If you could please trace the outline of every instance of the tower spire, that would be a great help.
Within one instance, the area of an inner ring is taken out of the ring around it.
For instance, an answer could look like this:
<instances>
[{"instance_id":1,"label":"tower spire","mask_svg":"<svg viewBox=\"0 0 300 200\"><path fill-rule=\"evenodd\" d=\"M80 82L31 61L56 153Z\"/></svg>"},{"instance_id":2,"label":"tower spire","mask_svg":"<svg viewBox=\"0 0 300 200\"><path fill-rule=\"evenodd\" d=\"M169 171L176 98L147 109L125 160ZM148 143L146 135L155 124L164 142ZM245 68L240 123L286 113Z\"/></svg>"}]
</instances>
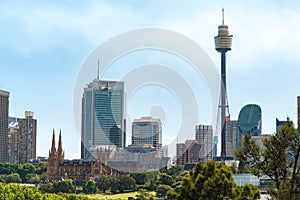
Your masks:
<instances>
[{"instance_id":1,"label":"tower spire","mask_svg":"<svg viewBox=\"0 0 300 200\"><path fill-rule=\"evenodd\" d=\"M62 152L62 142L61 135L61 131L60 129L59 138L58 149L58 153L61 154Z\"/></svg>"},{"instance_id":2,"label":"tower spire","mask_svg":"<svg viewBox=\"0 0 300 200\"><path fill-rule=\"evenodd\" d=\"M222 25L224 25L224 8L222 8Z\"/></svg>"},{"instance_id":3,"label":"tower spire","mask_svg":"<svg viewBox=\"0 0 300 200\"><path fill-rule=\"evenodd\" d=\"M53 128L52 144L51 149L51 153L55 153L56 152L55 141L55 132Z\"/></svg>"}]
</instances>

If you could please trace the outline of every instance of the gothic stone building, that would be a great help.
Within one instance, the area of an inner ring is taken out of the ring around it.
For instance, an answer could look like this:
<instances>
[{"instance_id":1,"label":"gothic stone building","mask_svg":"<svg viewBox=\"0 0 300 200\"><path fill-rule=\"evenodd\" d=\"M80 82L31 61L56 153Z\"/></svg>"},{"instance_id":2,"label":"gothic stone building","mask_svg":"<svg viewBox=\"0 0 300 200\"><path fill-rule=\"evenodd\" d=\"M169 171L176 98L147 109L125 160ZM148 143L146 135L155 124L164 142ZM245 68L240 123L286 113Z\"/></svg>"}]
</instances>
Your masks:
<instances>
[{"instance_id":1,"label":"gothic stone building","mask_svg":"<svg viewBox=\"0 0 300 200\"><path fill-rule=\"evenodd\" d=\"M55 133L53 129L52 143L47 163L47 180L51 181L53 180L57 180L69 178L75 181L85 181L91 178L96 178L104 175L115 176L120 174L119 171L109 167L104 164L98 160L83 160L79 159L73 160L64 160L64 151L62 150L62 146L61 131L59 135L58 149L56 149L55 142Z\"/></svg>"}]
</instances>

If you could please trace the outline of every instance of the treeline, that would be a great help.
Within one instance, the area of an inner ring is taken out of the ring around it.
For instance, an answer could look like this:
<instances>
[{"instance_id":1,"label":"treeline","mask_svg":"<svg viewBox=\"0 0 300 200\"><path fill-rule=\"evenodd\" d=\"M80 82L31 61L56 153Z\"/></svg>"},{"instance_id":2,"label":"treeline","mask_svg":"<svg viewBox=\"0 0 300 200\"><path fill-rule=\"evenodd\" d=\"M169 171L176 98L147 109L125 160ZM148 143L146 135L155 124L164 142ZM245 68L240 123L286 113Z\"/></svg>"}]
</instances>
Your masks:
<instances>
[{"instance_id":1,"label":"treeline","mask_svg":"<svg viewBox=\"0 0 300 200\"><path fill-rule=\"evenodd\" d=\"M177 181L178 181L188 172L181 172L181 167L175 167L171 169L164 172L157 170L147 172L143 173L134 173L123 175L117 177L109 176L102 176L93 180L86 181L82 188L76 186L74 181L70 179L65 180L56 182L49 182L44 184L40 184L40 190L44 193L60 193L58 192L67 193L80 193L82 192L87 194L98 193L110 193L114 194L119 193L137 191L141 190L152 191L158 191L159 195L161 190L164 196L166 194L167 190L178 185ZM177 171L174 175L174 170Z\"/></svg>"},{"instance_id":2,"label":"treeline","mask_svg":"<svg viewBox=\"0 0 300 200\"><path fill-rule=\"evenodd\" d=\"M39 199L48 200L88 200L88 198L84 196L81 196L73 194L59 194L61 195L56 194L52 194L46 193L48 194L43 194L35 187L29 187L21 185L11 184L4 185L3 183L0 183L0 199L14 199L35 200Z\"/></svg>"},{"instance_id":3,"label":"treeline","mask_svg":"<svg viewBox=\"0 0 300 200\"><path fill-rule=\"evenodd\" d=\"M43 163L39 164L36 168L34 165L30 164L20 164L4 163L0 163L0 182L5 183L24 183L37 184L41 182L46 180L46 173L47 167L46 163Z\"/></svg>"}]
</instances>

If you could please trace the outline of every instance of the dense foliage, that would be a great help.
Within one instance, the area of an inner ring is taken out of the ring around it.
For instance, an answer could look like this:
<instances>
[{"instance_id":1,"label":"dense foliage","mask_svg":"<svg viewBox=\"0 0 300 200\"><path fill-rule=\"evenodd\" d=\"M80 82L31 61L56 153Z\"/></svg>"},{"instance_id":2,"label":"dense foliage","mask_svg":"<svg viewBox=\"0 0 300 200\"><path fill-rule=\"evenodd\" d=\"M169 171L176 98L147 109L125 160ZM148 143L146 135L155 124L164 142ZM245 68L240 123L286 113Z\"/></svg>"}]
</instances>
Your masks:
<instances>
[{"instance_id":1,"label":"dense foliage","mask_svg":"<svg viewBox=\"0 0 300 200\"><path fill-rule=\"evenodd\" d=\"M194 200L198 200L213 199L215 200L232 199L238 200L243 199L252 199L252 200L260 198L260 193L258 189L251 185L245 185L244 187L240 187L235 184L230 168L225 165L221 163L216 164L214 161L209 161L205 164L200 163L202 162L197 163L196 168L192 170L185 176L181 182L181 188L179 193L169 190L167 195L169 200L170 199L187 200L185 199Z\"/></svg>"},{"instance_id":2,"label":"dense foliage","mask_svg":"<svg viewBox=\"0 0 300 200\"><path fill-rule=\"evenodd\" d=\"M274 185L274 189L270 190L272 197L276 199L300 199L300 169L298 164L300 149L300 143L299 132L295 131L293 123L289 121L284 125L273 135L267 138L263 142L263 146L259 146L248 134L245 135L242 142L242 148L237 152L237 156L240 158L244 168L258 176L263 175L267 175Z\"/></svg>"},{"instance_id":3,"label":"dense foliage","mask_svg":"<svg viewBox=\"0 0 300 200\"><path fill-rule=\"evenodd\" d=\"M41 181L45 181L46 179L46 173L47 167L46 163L43 163L39 164L36 168L34 165L30 164L20 164L4 163L0 163L0 182L5 183L25 183L36 184L40 182Z\"/></svg>"},{"instance_id":4,"label":"dense foliage","mask_svg":"<svg viewBox=\"0 0 300 200\"><path fill-rule=\"evenodd\" d=\"M44 184L40 184L40 190L45 193L60 193L58 192L65 193L76 193L76 187L75 182L71 179L68 179L64 180L51 183L53 182L51 182Z\"/></svg>"},{"instance_id":5,"label":"dense foliage","mask_svg":"<svg viewBox=\"0 0 300 200\"><path fill-rule=\"evenodd\" d=\"M41 200L39 199L48 200L88 200L88 198L83 196L79 196L74 194L64 194L60 195L54 194L42 194L42 193L38 191L36 187L30 187L19 185L13 184L9 184L5 185L1 183L0 184L0 199L11 200L16 200L14 199L23 200Z\"/></svg>"}]
</instances>

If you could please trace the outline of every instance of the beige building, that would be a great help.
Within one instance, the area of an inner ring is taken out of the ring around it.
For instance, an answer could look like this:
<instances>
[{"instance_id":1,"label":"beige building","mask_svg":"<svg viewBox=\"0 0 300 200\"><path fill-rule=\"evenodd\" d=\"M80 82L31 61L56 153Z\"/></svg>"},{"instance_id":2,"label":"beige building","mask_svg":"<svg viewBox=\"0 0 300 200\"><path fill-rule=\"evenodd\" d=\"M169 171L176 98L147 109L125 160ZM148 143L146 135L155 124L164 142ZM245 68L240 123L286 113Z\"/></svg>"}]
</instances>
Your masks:
<instances>
[{"instance_id":1,"label":"beige building","mask_svg":"<svg viewBox=\"0 0 300 200\"><path fill-rule=\"evenodd\" d=\"M196 128L196 132L195 137L196 141L200 144L201 148L200 153L200 158L203 162L207 162L208 160L212 160L213 142L213 130L211 125L197 125Z\"/></svg>"},{"instance_id":2,"label":"beige building","mask_svg":"<svg viewBox=\"0 0 300 200\"><path fill-rule=\"evenodd\" d=\"M36 159L36 147L37 125L37 120L33 118L34 114L34 113L30 111L26 111L25 114L25 118L13 118L17 121L14 121L9 123L8 137L8 148L9 162L18 164L22 164L31 162L31 161Z\"/></svg>"}]
</instances>

